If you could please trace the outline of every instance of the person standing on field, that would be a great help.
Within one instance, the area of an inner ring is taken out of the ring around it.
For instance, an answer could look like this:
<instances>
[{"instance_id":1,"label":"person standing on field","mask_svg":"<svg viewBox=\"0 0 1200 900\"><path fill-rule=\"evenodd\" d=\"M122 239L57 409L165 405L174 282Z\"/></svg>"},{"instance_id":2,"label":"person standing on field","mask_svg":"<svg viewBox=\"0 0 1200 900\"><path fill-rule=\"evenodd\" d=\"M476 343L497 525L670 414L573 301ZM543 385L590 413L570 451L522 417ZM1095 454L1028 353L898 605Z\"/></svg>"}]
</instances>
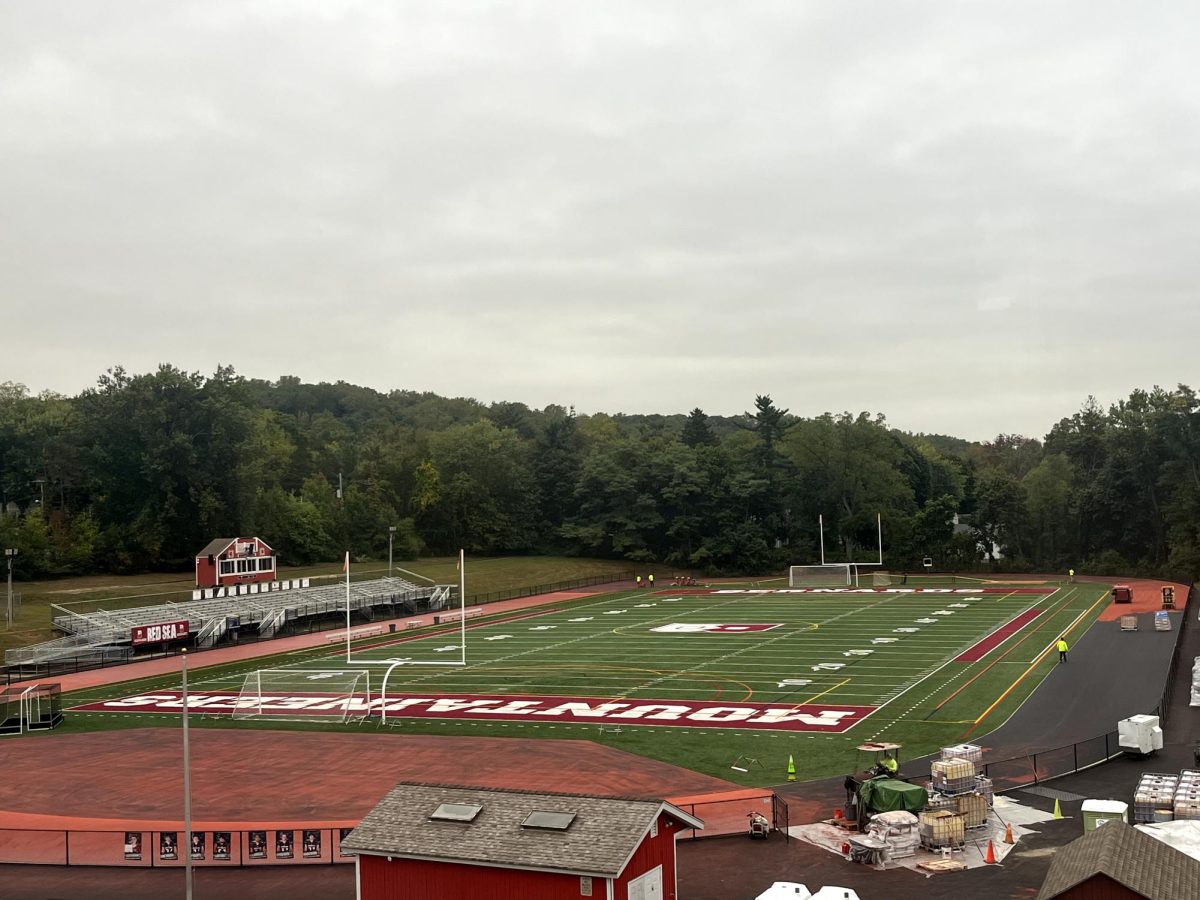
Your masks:
<instances>
[{"instance_id":1,"label":"person standing on field","mask_svg":"<svg viewBox=\"0 0 1200 900\"><path fill-rule=\"evenodd\" d=\"M1057 640L1056 646L1059 656L1059 664L1067 662L1068 645L1064 635Z\"/></svg>"}]
</instances>

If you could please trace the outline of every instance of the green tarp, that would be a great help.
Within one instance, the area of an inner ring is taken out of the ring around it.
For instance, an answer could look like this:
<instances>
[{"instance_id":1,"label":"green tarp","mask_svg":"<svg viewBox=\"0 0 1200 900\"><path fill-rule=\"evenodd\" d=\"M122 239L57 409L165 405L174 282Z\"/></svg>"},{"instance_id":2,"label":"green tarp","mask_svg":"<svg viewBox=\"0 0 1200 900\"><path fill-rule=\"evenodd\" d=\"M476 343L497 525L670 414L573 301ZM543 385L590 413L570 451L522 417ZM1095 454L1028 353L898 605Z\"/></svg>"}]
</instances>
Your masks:
<instances>
[{"instance_id":1,"label":"green tarp","mask_svg":"<svg viewBox=\"0 0 1200 900\"><path fill-rule=\"evenodd\" d=\"M876 778L865 782L860 786L859 795L866 809L872 812L885 812L901 810L918 813L925 807L928 801L928 795L925 789L917 785L889 778Z\"/></svg>"}]
</instances>

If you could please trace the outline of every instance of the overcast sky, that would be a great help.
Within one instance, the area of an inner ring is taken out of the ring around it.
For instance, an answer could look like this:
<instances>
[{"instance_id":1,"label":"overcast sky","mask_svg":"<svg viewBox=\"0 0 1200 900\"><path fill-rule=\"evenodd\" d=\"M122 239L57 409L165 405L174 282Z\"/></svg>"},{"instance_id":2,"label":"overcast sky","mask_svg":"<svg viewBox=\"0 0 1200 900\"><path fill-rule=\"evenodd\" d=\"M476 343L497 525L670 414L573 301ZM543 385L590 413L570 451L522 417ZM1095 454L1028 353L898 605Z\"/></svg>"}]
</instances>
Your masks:
<instances>
[{"instance_id":1,"label":"overcast sky","mask_svg":"<svg viewBox=\"0 0 1200 900\"><path fill-rule=\"evenodd\" d=\"M1106 403L1151 385L1200 384L1190 357L1200 330L1200 89L1200 5L1193 2L873 2L652 2L353 2L349 0L41 1L0 5L0 378L74 395L116 363L140 373L165 362L207 373L224 363L253 378L297 377L599 411L741 413L760 392L805 417L828 410L881 411L899 428L983 439L1008 431L1039 437L1093 394Z\"/></svg>"}]
</instances>

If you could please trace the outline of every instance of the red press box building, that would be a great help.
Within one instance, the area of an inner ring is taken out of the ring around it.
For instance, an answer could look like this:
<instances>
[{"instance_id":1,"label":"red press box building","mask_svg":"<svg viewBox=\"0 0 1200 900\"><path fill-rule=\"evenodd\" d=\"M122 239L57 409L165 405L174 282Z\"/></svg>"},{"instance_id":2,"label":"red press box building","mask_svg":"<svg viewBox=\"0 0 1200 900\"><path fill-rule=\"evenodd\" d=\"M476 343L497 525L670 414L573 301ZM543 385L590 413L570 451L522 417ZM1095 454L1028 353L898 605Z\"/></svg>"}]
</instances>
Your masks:
<instances>
[{"instance_id":1,"label":"red press box building","mask_svg":"<svg viewBox=\"0 0 1200 900\"><path fill-rule=\"evenodd\" d=\"M704 827L701 821L663 801L402 783L396 786L341 843L343 851L357 853L358 900L441 900L452 897L486 897L492 900L570 900L592 897L602 900L673 900L677 898L675 838L679 830Z\"/></svg>"},{"instance_id":2,"label":"red press box building","mask_svg":"<svg viewBox=\"0 0 1200 900\"><path fill-rule=\"evenodd\" d=\"M198 553L195 559L196 582L197 588L212 588L259 582L273 582L277 576L275 551L259 537L239 537L235 538L219 538L212 541Z\"/></svg>"}]
</instances>

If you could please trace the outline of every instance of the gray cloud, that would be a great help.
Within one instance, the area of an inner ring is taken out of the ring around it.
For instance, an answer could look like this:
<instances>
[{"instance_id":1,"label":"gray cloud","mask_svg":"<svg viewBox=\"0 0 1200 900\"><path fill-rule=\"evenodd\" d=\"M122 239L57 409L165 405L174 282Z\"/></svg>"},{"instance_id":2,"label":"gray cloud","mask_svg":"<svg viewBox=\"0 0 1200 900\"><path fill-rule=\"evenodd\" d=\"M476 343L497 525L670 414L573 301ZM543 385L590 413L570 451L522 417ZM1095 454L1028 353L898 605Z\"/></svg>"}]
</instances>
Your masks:
<instances>
[{"instance_id":1,"label":"gray cloud","mask_svg":"<svg viewBox=\"0 0 1200 900\"><path fill-rule=\"evenodd\" d=\"M251 377L303 377L621 412L742 411L763 391L801 415L841 409L884 411L897 426L984 439L1004 430L1040 435L1092 393L1112 401L1135 387L1195 380L1187 355L1198 320L1200 131L1193 72L1200 12L1180 1L1147 8L1116 2L613 3L111 2L10 4L0 11L0 243L7 338L0 377L74 394L116 362L138 372L166 361L206 372L225 362Z\"/></svg>"}]
</instances>

